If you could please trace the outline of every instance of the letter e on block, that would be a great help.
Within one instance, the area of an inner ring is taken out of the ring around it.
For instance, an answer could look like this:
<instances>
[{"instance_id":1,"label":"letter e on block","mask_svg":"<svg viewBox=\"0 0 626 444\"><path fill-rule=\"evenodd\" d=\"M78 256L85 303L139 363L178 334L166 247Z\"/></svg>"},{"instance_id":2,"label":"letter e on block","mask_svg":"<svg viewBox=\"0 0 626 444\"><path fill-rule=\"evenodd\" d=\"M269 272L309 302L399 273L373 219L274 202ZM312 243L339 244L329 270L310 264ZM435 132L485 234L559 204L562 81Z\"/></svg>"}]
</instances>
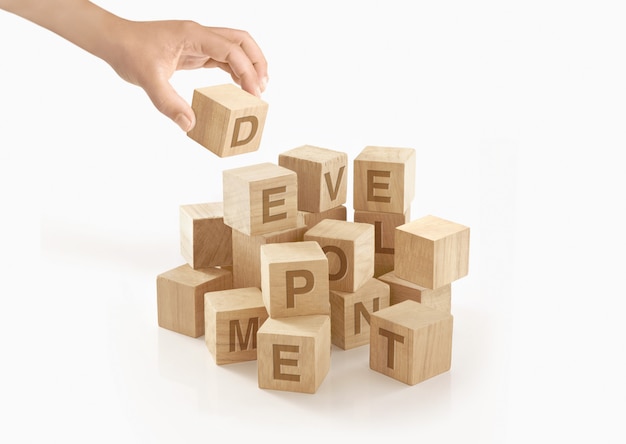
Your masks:
<instances>
[{"instance_id":1,"label":"letter e on block","mask_svg":"<svg viewBox=\"0 0 626 444\"><path fill-rule=\"evenodd\" d=\"M331 338L331 331L330 317L326 315L310 315L282 318L278 319L270 318L260 328L257 336L258 384L260 388L314 394L325 378L330 368Z\"/></svg>"},{"instance_id":2,"label":"letter e on block","mask_svg":"<svg viewBox=\"0 0 626 444\"><path fill-rule=\"evenodd\" d=\"M188 132L188 136L220 157L226 157L255 151L259 148L268 108L268 104L255 96L232 84L224 84L194 90L192 101L192 107L196 116L196 126Z\"/></svg>"},{"instance_id":3,"label":"letter e on block","mask_svg":"<svg viewBox=\"0 0 626 444\"><path fill-rule=\"evenodd\" d=\"M303 241L261 245L260 249L261 259L261 286L264 302L270 317L275 318L306 315L321 314L330 315L328 276L328 259L317 242Z\"/></svg>"},{"instance_id":4,"label":"letter e on block","mask_svg":"<svg viewBox=\"0 0 626 444\"><path fill-rule=\"evenodd\" d=\"M411 300L407 300L370 314L370 368L409 385L413 385L449 370L451 366L453 316L449 313L433 309Z\"/></svg>"},{"instance_id":5,"label":"letter e on block","mask_svg":"<svg viewBox=\"0 0 626 444\"><path fill-rule=\"evenodd\" d=\"M223 201L224 223L234 229L251 236L275 232L292 228L296 228L298 219L297 202L297 180L296 173L286 168L270 163L262 163L223 171Z\"/></svg>"},{"instance_id":6,"label":"letter e on block","mask_svg":"<svg viewBox=\"0 0 626 444\"><path fill-rule=\"evenodd\" d=\"M378 147L369 146L364 148L354 161L354 171L353 204L354 210L403 214L409 209L415 194L415 150L411 148Z\"/></svg>"}]
</instances>

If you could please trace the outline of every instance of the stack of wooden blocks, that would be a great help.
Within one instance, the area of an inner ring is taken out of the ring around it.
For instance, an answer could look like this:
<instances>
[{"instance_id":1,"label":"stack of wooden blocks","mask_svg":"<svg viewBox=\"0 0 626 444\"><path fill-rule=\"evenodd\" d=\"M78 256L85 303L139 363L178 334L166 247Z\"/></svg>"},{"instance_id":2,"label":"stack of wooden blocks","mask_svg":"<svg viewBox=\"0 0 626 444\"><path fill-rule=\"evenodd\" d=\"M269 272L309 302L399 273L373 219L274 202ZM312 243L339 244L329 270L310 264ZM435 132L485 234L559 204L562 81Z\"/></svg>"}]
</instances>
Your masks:
<instances>
[{"instance_id":1,"label":"stack of wooden blocks","mask_svg":"<svg viewBox=\"0 0 626 444\"><path fill-rule=\"evenodd\" d=\"M180 206L180 247L186 263L157 276L158 323L163 328L196 338L204 336L207 348L218 365L257 360L259 388L315 394L330 370L332 344L344 350L369 345L369 368L412 386L451 369L452 347L451 282L468 275L469 247L469 227L431 215L411 220L410 209L415 189L415 149L367 146L354 160L353 194L354 220L347 219L348 154L325 148L306 145L281 153L276 163L263 163L223 171L223 201ZM262 130L267 105L236 88L226 96L244 94L245 112L224 115L221 140L218 149L202 144L220 156L229 155L226 139L244 153L258 148L259 139L250 136ZM244 100L222 103L222 88L212 97L210 88L202 90L201 106L226 108ZM241 127L233 124L237 122L257 122L244 137L237 133Z\"/></svg>"}]
</instances>

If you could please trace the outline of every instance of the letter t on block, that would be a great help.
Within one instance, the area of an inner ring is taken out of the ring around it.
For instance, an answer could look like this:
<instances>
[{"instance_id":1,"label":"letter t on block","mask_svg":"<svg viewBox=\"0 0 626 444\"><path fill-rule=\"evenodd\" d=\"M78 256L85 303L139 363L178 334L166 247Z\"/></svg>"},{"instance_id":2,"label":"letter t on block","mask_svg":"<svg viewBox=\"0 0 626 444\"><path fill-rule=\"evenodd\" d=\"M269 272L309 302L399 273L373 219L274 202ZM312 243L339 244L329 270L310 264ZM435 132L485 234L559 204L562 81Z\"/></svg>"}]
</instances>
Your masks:
<instances>
[{"instance_id":1,"label":"letter t on block","mask_svg":"<svg viewBox=\"0 0 626 444\"><path fill-rule=\"evenodd\" d=\"M220 157L226 157L256 151L259 147L268 108L268 104L255 96L232 84L224 84L194 90L192 106L196 116L196 126L188 132L188 136Z\"/></svg>"},{"instance_id":2,"label":"letter t on block","mask_svg":"<svg viewBox=\"0 0 626 444\"><path fill-rule=\"evenodd\" d=\"M409 385L413 385L450 370L451 364L453 317L450 313L433 309L411 300L407 300L380 310L370 315L370 368Z\"/></svg>"}]
</instances>

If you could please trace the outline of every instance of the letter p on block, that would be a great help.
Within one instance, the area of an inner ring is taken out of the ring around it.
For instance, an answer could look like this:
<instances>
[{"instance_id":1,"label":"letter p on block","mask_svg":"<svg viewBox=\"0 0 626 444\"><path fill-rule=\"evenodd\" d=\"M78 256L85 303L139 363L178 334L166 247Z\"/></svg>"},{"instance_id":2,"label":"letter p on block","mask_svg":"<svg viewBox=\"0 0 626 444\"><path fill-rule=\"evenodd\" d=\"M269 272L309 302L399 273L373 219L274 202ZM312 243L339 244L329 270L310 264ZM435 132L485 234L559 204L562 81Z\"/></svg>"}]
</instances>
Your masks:
<instances>
[{"instance_id":1,"label":"letter p on block","mask_svg":"<svg viewBox=\"0 0 626 444\"><path fill-rule=\"evenodd\" d=\"M197 89L193 92L192 107L196 116L196 125L187 135L220 157L226 157L255 151L259 148L262 133L268 108L268 104L255 96L232 84L226 84Z\"/></svg>"}]
</instances>

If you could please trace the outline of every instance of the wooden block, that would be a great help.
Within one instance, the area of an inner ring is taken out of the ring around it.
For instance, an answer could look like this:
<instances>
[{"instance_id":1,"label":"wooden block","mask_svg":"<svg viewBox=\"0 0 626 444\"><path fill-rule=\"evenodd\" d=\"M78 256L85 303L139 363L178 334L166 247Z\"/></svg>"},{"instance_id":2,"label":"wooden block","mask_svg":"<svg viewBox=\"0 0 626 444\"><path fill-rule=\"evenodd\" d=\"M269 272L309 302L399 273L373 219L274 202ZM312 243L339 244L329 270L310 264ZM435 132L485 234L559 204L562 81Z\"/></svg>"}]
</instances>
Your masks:
<instances>
[{"instance_id":1,"label":"wooden block","mask_svg":"<svg viewBox=\"0 0 626 444\"><path fill-rule=\"evenodd\" d=\"M209 292L204 294L205 320L205 342L216 363L220 365L253 360L257 359L257 332L268 317L263 301L260 289L252 287Z\"/></svg>"},{"instance_id":2,"label":"wooden block","mask_svg":"<svg viewBox=\"0 0 626 444\"><path fill-rule=\"evenodd\" d=\"M374 224L375 230L375 264L374 277L377 277L394 269L394 251L395 227L410 222L410 207L404 214L392 213L373 212L356 210L353 218L355 222Z\"/></svg>"},{"instance_id":3,"label":"wooden block","mask_svg":"<svg viewBox=\"0 0 626 444\"><path fill-rule=\"evenodd\" d=\"M193 94L192 105L196 118L196 126L186 134L191 138L220 157L226 157L255 151L259 148L268 108L268 103L232 84L225 84L196 89Z\"/></svg>"},{"instance_id":4,"label":"wooden block","mask_svg":"<svg viewBox=\"0 0 626 444\"><path fill-rule=\"evenodd\" d=\"M328 277L328 261L320 246L315 242L299 242L281 243L262 245L260 249L261 263L261 287L266 308L270 317L275 318L319 314L330 315Z\"/></svg>"},{"instance_id":5,"label":"wooden block","mask_svg":"<svg viewBox=\"0 0 626 444\"><path fill-rule=\"evenodd\" d=\"M404 214L408 210L415 195L415 149L409 148L377 147L369 146L364 148L354 161L353 207L355 210Z\"/></svg>"},{"instance_id":6,"label":"wooden block","mask_svg":"<svg viewBox=\"0 0 626 444\"><path fill-rule=\"evenodd\" d=\"M407 300L370 314L370 368L376 371L410 385L414 385L427 379L450 370L451 365L453 318L451 314L430 308L411 300Z\"/></svg>"},{"instance_id":7,"label":"wooden block","mask_svg":"<svg viewBox=\"0 0 626 444\"><path fill-rule=\"evenodd\" d=\"M258 235L297 227L297 178L296 173L286 168L270 163L262 163L223 171L223 188L224 222L232 228L249 235Z\"/></svg>"},{"instance_id":8,"label":"wooden block","mask_svg":"<svg viewBox=\"0 0 626 444\"><path fill-rule=\"evenodd\" d=\"M297 242L302 241L307 228L300 224L297 228L292 228L276 232L253 236L234 230L232 232L233 270L233 287L237 288L250 287L261 287L261 274L260 249L262 245L276 243Z\"/></svg>"},{"instance_id":9,"label":"wooden block","mask_svg":"<svg viewBox=\"0 0 626 444\"><path fill-rule=\"evenodd\" d=\"M204 293L211 291L225 290L232 288L232 272L219 268L208 268L196 270L187 264L185 264L160 274L157 277L157 297L158 323L160 327L196 338L205 334L204 315Z\"/></svg>"},{"instance_id":10,"label":"wooden block","mask_svg":"<svg viewBox=\"0 0 626 444\"><path fill-rule=\"evenodd\" d=\"M346 206L342 205L322 212L316 212L318 213L303 211L298 211L298 225L305 225L309 229L314 226L322 220L327 219L341 220L346 221L347 219L347 210Z\"/></svg>"},{"instance_id":11,"label":"wooden block","mask_svg":"<svg viewBox=\"0 0 626 444\"><path fill-rule=\"evenodd\" d=\"M304 240L317 242L328 257L329 273L329 283L330 289L348 292L354 292L374 276L374 226L369 224L327 219L321 221L305 233Z\"/></svg>"},{"instance_id":12,"label":"wooden block","mask_svg":"<svg viewBox=\"0 0 626 444\"><path fill-rule=\"evenodd\" d=\"M260 328L257 335L258 384L260 388L313 394L317 391L329 371L330 365L331 343L331 328L330 317L326 315L311 315L277 319L269 318Z\"/></svg>"},{"instance_id":13,"label":"wooden block","mask_svg":"<svg viewBox=\"0 0 626 444\"><path fill-rule=\"evenodd\" d=\"M430 289L435 289L448 284L468 274L470 229L464 225L429 215L403 225L396 227L395 244L394 271L397 277L401 278Z\"/></svg>"},{"instance_id":14,"label":"wooden block","mask_svg":"<svg viewBox=\"0 0 626 444\"><path fill-rule=\"evenodd\" d=\"M390 292L389 285L375 278L371 279L355 292L343 292L335 290L330 290L331 318L331 339L333 344L345 350L369 344L370 336L370 314L390 305Z\"/></svg>"},{"instance_id":15,"label":"wooden block","mask_svg":"<svg viewBox=\"0 0 626 444\"><path fill-rule=\"evenodd\" d=\"M231 228L223 222L223 205L220 201L213 203L206 203L181 205L179 209L180 231L180 250L183 257L191 267L196 269L217 266L229 266L233 264L232 253Z\"/></svg>"},{"instance_id":16,"label":"wooden block","mask_svg":"<svg viewBox=\"0 0 626 444\"><path fill-rule=\"evenodd\" d=\"M348 157L346 153L314 146L306 145L287 151L279 155L279 165L283 166L296 172L298 177L298 210L319 213L345 204L347 200L347 175Z\"/></svg>"},{"instance_id":17,"label":"wooden block","mask_svg":"<svg viewBox=\"0 0 626 444\"><path fill-rule=\"evenodd\" d=\"M451 284L444 285L436 289L429 289L418 285L406 280L398 278L393 271L392 271L378 277L379 280L389 285L390 289L390 304L394 305L406 300L413 300L431 308L450 313L451 311Z\"/></svg>"}]
</instances>

